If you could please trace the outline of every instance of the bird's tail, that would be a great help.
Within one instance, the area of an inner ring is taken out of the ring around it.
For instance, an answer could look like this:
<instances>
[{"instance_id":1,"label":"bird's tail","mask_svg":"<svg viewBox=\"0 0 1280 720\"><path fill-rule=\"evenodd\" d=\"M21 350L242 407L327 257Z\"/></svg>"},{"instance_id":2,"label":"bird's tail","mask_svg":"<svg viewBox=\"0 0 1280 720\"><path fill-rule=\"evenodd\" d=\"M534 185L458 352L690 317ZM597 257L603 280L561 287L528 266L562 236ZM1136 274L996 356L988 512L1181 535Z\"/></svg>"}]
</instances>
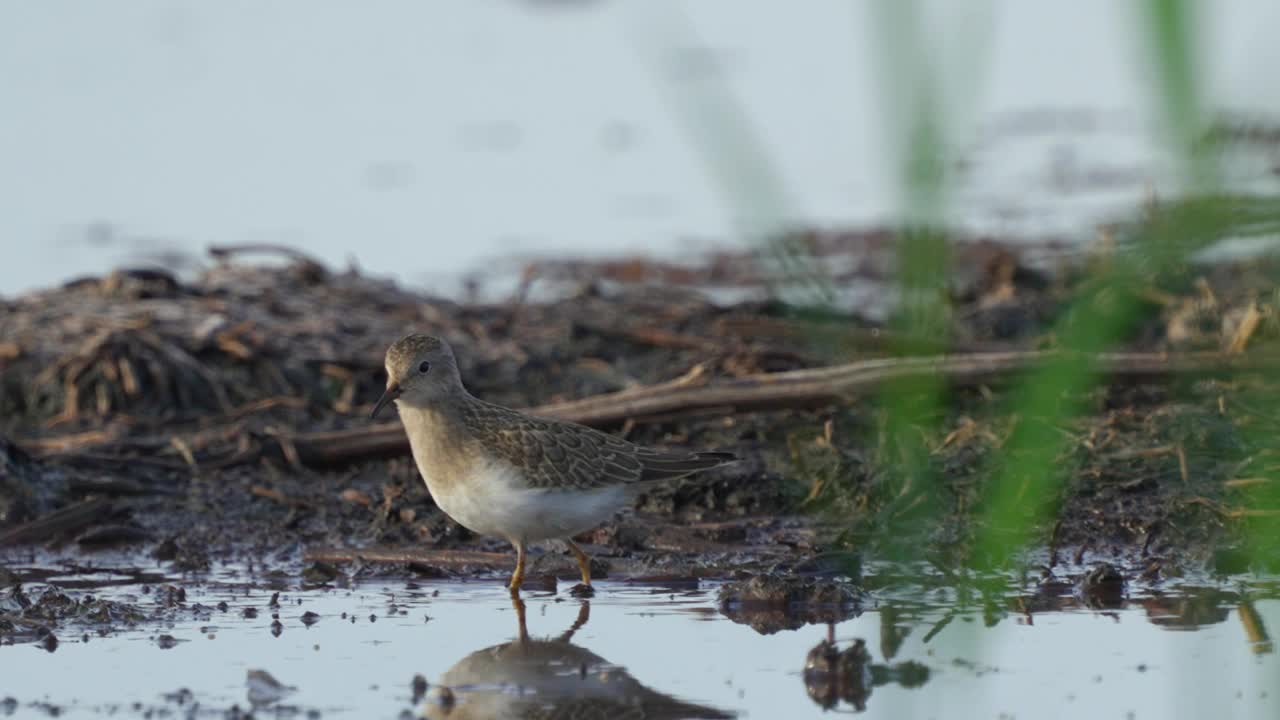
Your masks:
<instances>
[{"instance_id":1,"label":"bird's tail","mask_svg":"<svg viewBox=\"0 0 1280 720\"><path fill-rule=\"evenodd\" d=\"M679 453L654 453L641 455L642 471L641 482L673 479L683 477L693 473L718 467L731 463L738 459L732 452L713 452Z\"/></svg>"}]
</instances>

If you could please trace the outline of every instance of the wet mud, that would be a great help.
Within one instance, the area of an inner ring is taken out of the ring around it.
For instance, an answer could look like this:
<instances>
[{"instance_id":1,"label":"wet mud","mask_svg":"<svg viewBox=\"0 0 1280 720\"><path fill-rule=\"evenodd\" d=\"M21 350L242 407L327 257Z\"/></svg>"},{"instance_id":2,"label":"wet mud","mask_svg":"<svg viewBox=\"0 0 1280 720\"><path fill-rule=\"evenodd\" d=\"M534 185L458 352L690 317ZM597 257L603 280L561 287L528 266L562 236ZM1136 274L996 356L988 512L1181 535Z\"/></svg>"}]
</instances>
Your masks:
<instances>
[{"instance_id":1,"label":"wet mud","mask_svg":"<svg viewBox=\"0 0 1280 720\"><path fill-rule=\"evenodd\" d=\"M283 586L338 587L381 576L501 583L515 560L506 541L474 536L437 510L401 444L361 435L383 382L382 352L409 329L449 336L473 393L514 407L550 407L569 400L708 383L760 383L760 378L897 352L924 354L1035 350L1053 341L1044 334L1081 276L1079 266L1035 264L995 243L976 243L959 255L947 338L898 337L871 313L833 310L818 313L750 297L768 281L741 269L747 259L716 255L705 266L674 269L633 264L539 264L507 301L462 303L423 295L353 271L337 272L299 256L278 267L227 262L190 281L158 271L120 271L3 302L0 324L0 541L5 591L0 638L43 642L70 626L156 621L155 612L22 589L41 578L14 573L15 564L34 551L72 558L91 585L95 557L118 552L137 559L137 583L153 588L147 573L203 573L226 563L277 573ZM592 577L674 589L725 580L725 613L761 630L842 620L858 606L861 561L909 544L932 547L940 564L963 555L973 539L971 513L990 459L1018 420L995 412L1006 384L984 373L980 382L956 381L937 435L924 438L944 508L937 524L891 526L915 501L886 495L895 461L884 443L883 411L874 390L836 400L810 395L778 398L772 407L685 407L593 423L646 445L731 450L742 459L734 465L655 488L639 498L633 511L577 538L593 558ZM1055 470L1064 477L1058 515L1037 529L1044 577L1071 585L1073 595L1106 606L1123 598L1127 582L1169 579L1207 568L1230 572L1239 537L1242 465L1270 451L1253 445L1258 424L1274 421L1249 405L1252 375L1124 373L1090 391L1084 414L1060 430L1074 441ZM1255 264L1199 270L1176 294L1151 295L1149 317L1124 350L1153 353L1231 349L1263 356L1279 334L1268 294L1275 268ZM578 575L571 557L553 544L532 558L527 583L533 591L565 590ZM884 238L874 234L806 238L818 254L880 248ZM890 270L863 267L843 280L851 282ZM851 661L830 656L824 678ZM62 572L58 587L75 587L76 573Z\"/></svg>"}]
</instances>

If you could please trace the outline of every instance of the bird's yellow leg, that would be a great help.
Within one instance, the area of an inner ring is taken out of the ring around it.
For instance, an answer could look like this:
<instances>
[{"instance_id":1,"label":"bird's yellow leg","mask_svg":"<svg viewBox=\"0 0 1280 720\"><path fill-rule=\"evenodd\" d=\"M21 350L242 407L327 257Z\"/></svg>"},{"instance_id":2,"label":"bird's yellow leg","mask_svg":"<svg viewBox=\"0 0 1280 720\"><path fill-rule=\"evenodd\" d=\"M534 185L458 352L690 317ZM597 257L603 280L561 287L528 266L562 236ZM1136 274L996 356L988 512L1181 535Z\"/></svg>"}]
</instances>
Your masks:
<instances>
[{"instance_id":1,"label":"bird's yellow leg","mask_svg":"<svg viewBox=\"0 0 1280 720\"><path fill-rule=\"evenodd\" d=\"M591 581L590 560L587 554L571 540L566 540L568 547L575 557L579 566L583 585L591 586Z\"/></svg>"},{"instance_id":2,"label":"bird's yellow leg","mask_svg":"<svg viewBox=\"0 0 1280 720\"><path fill-rule=\"evenodd\" d=\"M518 596L521 587L525 576L526 554L526 544L522 542L515 543L517 554L517 563L509 584L509 588L513 596Z\"/></svg>"}]
</instances>

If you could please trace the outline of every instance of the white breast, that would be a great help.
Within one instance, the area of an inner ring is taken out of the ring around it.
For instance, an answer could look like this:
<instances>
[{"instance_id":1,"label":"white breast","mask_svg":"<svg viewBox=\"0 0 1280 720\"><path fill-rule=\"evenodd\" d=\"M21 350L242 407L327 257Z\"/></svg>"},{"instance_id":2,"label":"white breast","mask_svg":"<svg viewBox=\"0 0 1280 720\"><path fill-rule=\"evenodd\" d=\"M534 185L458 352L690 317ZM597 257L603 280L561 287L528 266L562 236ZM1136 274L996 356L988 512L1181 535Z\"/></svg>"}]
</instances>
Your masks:
<instances>
[{"instance_id":1,"label":"white breast","mask_svg":"<svg viewBox=\"0 0 1280 720\"><path fill-rule=\"evenodd\" d=\"M496 462L477 469L466 478L455 478L452 482L426 477L427 485L437 505L454 520L476 533L507 538L513 542L536 542L549 539L565 539L590 529L607 520L630 500L630 493L622 486L582 491L561 491L528 488L512 466Z\"/></svg>"}]
</instances>

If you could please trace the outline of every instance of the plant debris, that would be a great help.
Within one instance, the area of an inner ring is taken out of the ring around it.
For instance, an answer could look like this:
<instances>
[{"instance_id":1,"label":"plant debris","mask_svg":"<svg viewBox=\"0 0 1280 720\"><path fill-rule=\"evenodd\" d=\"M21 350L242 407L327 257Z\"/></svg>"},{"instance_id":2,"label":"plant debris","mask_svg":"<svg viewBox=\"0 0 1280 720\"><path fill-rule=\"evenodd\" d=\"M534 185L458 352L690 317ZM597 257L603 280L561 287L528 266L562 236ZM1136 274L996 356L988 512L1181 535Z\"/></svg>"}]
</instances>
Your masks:
<instances>
[{"instance_id":1,"label":"plant debris","mask_svg":"<svg viewBox=\"0 0 1280 720\"><path fill-rule=\"evenodd\" d=\"M727 578L737 571L842 573L820 561L828 551L926 545L962 558L971 546L984 478L1005 461L1001 446L1019 425L1039 420L1000 412L1006 387L1026 368L1059 352L1049 331L1082 274L1070 266L1032 268L1016 253L988 242L958 255L946 338L897 335L878 318L841 310L811 311L767 299L714 299L698 283L768 285L723 255L684 275L605 266L540 264L530 278L552 284L571 278L572 292L534 301L525 288L507 302L465 304L423 295L354 271L335 272L303 257L284 267L245 266L230 259L189 282L154 270L124 270L13 299L0 317L0 548L75 543L86 553L109 547L138 547L181 570L202 570L215 559L289 557L308 584L343 583L389 562L425 575L503 577L513 562L505 542L474 536L437 510L409 458L398 426L370 426L366 415L383 386L382 355L388 344L411 330L449 337L470 390L486 400L582 420L648 445L726 449L742 458L732 466L648 490L637 502L638 513L582 535L611 577ZM1052 471L1064 478L1055 519L1037 529L1053 559L1099 552L1145 559L1156 573L1234 542L1239 525L1280 511L1257 501L1275 457L1259 439L1276 419L1252 404L1266 381L1280 324L1271 263L1211 268L1182 282L1132 290L1147 304L1146 321L1113 354L1080 357L1110 378L1082 399L1085 412L1052 431L1070 440ZM877 394L906 372L946 380L950 394L944 417L915 434L936 486L905 476ZM553 547L542 562L552 586L564 565ZM856 247L861 238L814 238L815 248ZM834 280L854 283L888 270L877 265ZM941 523L911 524L926 509L941 513Z\"/></svg>"}]
</instances>

